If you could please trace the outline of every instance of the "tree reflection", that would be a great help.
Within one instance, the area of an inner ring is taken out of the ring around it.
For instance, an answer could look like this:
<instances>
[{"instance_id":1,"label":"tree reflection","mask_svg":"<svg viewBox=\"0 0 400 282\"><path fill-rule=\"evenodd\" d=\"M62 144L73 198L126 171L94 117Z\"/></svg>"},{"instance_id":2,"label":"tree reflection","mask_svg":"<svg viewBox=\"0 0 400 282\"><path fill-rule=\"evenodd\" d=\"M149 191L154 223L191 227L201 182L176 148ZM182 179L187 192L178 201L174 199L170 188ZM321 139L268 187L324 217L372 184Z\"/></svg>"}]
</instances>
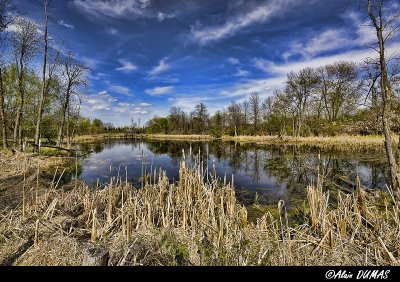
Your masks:
<instances>
[{"instance_id":1,"label":"tree reflection","mask_svg":"<svg viewBox=\"0 0 400 282\"><path fill-rule=\"evenodd\" d=\"M231 173L238 177L242 175L248 176L248 179L239 179L250 191L254 185L261 183L258 187L262 187L268 183L268 193L280 192L279 197L284 197L289 200L300 195L305 196L306 187L316 181L318 165L321 173L326 180L326 184L333 183L340 186L345 186L352 182L354 183L358 172L362 184L368 188L377 189L383 189L388 179L388 173L384 158L377 153L359 154L352 152L348 153L331 150L320 151L312 147L281 145L282 146L268 145L242 144L231 142L223 142L219 141L207 142L161 141L125 140L108 140L103 142L99 142L88 145L81 144L81 149L90 148L95 152L99 153L106 149L121 145L129 145L134 152L145 150L147 161L152 163L153 156L168 156L171 169L178 170L182 155L182 150L184 150L187 162L192 164L200 158L202 162L204 171L212 172L212 163L215 159L216 170L219 177L223 177L223 173Z\"/></svg>"}]
</instances>

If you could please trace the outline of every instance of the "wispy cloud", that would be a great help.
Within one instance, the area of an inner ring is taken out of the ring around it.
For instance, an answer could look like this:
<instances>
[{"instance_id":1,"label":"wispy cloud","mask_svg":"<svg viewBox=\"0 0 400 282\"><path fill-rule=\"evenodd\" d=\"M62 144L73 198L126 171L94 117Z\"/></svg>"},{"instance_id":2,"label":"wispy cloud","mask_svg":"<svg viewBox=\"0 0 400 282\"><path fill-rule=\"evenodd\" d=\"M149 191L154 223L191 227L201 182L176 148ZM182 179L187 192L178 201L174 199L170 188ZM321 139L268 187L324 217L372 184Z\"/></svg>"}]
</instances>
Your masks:
<instances>
[{"instance_id":1,"label":"wispy cloud","mask_svg":"<svg viewBox=\"0 0 400 282\"><path fill-rule=\"evenodd\" d=\"M146 89L145 92L150 95L153 96L159 96L170 93L174 88L173 86L168 86L166 87L156 87L152 89Z\"/></svg>"},{"instance_id":2,"label":"wispy cloud","mask_svg":"<svg viewBox=\"0 0 400 282\"><path fill-rule=\"evenodd\" d=\"M313 35L314 36L304 36L300 39L305 42L303 43L296 40L293 42L289 43L289 50L283 53L283 58L288 61L293 56L300 55L304 58L310 59L327 52L338 52L338 51L364 47L376 42L376 37L375 33L367 23L362 21L358 14L352 13L343 16L349 23L347 29L343 28L327 28L321 32ZM348 30L349 25L354 32Z\"/></svg>"},{"instance_id":3,"label":"wispy cloud","mask_svg":"<svg viewBox=\"0 0 400 282\"><path fill-rule=\"evenodd\" d=\"M131 72L136 70L137 68L133 63L129 61L124 59L120 59L119 61L122 66L116 69L117 71L124 72Z\"/></svg>"},{"instance_id":4,"label":"wispy cloud","mask_svg":"<svg viewBox=\"0 0 400 282\"><path fill-rule=\"evenodd\" d=\"M231 57L227 59L227 60L230 64L235 65L240 63L239 59Z\"/></svg>"},{"instance_id":5,"label":"wispy cloud","mask_svg":"<svg viewBox=\"0 0 400 282\"><path fill-rule=\"evenodd\" d=\"M157 14L157 18L159 22L161 22L166 19L171 19L176 17L176 14L174 13L166 14L168 13L158 12Z\"/></svg>"},{"instance_id":6,"label":"wispy cloud","mask_svg":"<svg viewBox=\"0 0 400 282\"><path fill-rule=\"evenodd\" d=\"M98 17L102 16L100 15L116 18L131 16L142 17L146 16L147 10L151 5L150 0L115 0L111 1L99 0L73 0L72 3L81 11L92 15Z\"/></svg>"},{"instance_id":7,"label":"wispy cloud","mask_svg":"<svg viewBox=\"0 0 400 282\"><path fill-rule=\"evenodd\" d=\"M129 88L122 86L117 85L113 85L109 87L109 91L110 91L127 96L131 97L134 95L131 92Z\"/></svg>"},{"instance_id":8,"label":"wispy cloud","mask_svg":"<svg viewBox=\"0 0 400 282\"><path fill-rule=\"evenodd\" d=\"M97 65L100 63L99 60L93 58L89 58L89 57L84 56L79 59L88 67L93 70L96 69Z\"/></svg>"},{"instance_id":9,"label":"wispy cloud","mask_svg":"<svg viewBox=\"0 0 400 282\"><path fill-rule=\"evenodd\" d=\"M159 74L169 70L171 68L170 64L166 62L166 58L160 60L159 64L152 69L149 73L150 76L154 76L159 75Z\"/></svg>"},{"instance_id":10,"label":"wispy cloud","mask_svg":"<svg viewBox=\"0 0 400 282\"><path fill-rule=\"evenodd\" d=\"M106 28L105 31L107 34L114 35L112 36L118 35L118 30L112 27L108 27L110 28Z\"/></svg>"},{"instance_id":11,"label":"wispy cloud","mask_svg":"<svg viewBox=\"0 0 400 282\"><path fill-rule=\"evenodd\" d=\"M151 0L114 0L110 1L104 0L73 0L72 3L78 10L82 12L98 18L105 16L117 19L135 19L146 18L157 19L160 23L166 19L171 19L176 17L176 14L172 12L160 11L152 7Z\"/></svg>"},{"instance_id":12,"label":"wispy cloud","mask_svg":"<svg viewBox=\"0 0 400 282\"><path fill-rule=\"evenodd\" d=\"M74 26L70 24L67 24L64 20L60 20L56 23L59 25L69 29L74 29Z\"/></svg>"},{"instance_id":13,"label":"wispy cloud","mask_svg":"<svg viewBox=\"0 0 400 282\"><path fill-rule=\"evenodd\" d=\"M203 45L215 41L234 36L238 32L254 24L260 23L264 23L274 17L280 16L292 8L293 4L298 4L305 1L283 0L272 0L264 3L264 4L254 7L250 10L241 14L229 17L224 24L220 25L204 27L202 25L191 28L191 35L193 40Z\"/></svg>"},{"instance_id":14,"label":"wispy cloud","mask_svg":"<svg viewBox=\"0 0 400 282\"><path fill-rule=\"evenodd\" d=\"M234 76L241 77L245 77L249 75L250 73L251 72L242 69L238 69L236 73L235 72Z\"/></svg>"}]
</instances>

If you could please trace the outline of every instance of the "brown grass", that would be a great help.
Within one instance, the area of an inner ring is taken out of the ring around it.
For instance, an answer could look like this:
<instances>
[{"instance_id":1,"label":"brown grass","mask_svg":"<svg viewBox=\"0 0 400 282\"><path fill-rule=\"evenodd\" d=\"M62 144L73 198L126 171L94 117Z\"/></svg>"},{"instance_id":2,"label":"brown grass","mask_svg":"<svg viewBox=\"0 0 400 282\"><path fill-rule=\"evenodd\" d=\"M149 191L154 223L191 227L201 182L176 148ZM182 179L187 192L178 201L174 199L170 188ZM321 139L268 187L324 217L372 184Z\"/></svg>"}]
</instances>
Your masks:
<instances>
[{"instance_id":1,"label":"brown grass","mask_svg":"<svg viewBox=\"0 0 400 282\"><path fill-rule=\"evenodd\" d=\"M241 143L254 143L260 145L269 145L273 144L280 145L289 145L314 146L323 149L352 150L358 149L361 150L384 150L384 137L379 135L370 135L366 136L354 135L324 136L319 137L313 136L296 138L289 136L285 136L281 137L277 136L229 136L225 135L220 139L223 141L233 141ZM138 139L159 140L193 141L212 141L217 139L210 135L177 135L155 134L138 134L133 136ZM124 133L103 134L79 136L75 138L75 142L87 142L106 139L124 139ZM397 145L399 137L393 133L393 139L394 145Z\"/></svg>"},{"instance_id":2,"label":"brown grass","mask_svg":"<svg viewBox=\"0 0 400 282\"><path fill-rule=\"evenodd\" d=\"M253 143L261 145L265 144L266 145L272 144L281 145L290 145L313 146L323 149L353 150L358 149L362 150L367 149L384 150L384 137L379 135L361 136L339 135L341 136L319 137L302 137L296 138L288 136L283 137L275 136L239 136L235 137L231 136L223 136L221 140L228 141L234 141L242 143ZM398 135L393 135L393 141L395 146L398 142Z\"/></svg>"},{"instance_id":3,"label":"brown grass","mask_svg":"<svg viewBox=\"0 0 400 282\"><path fill-rule=\"evenodd\" d=\"M231 184L211 177L211 181L205 183L203 166L200 157L196 156L194 164L188 168L184 155L179 172L179 182L171 184L164 171L155 171L148 175L148 182L143 189L136 189L122 179L112 179L105 189L92 190L84 184L56 187L52 185L35 201L31 191L27 190L25 214L23 219L21 206L13 210L3 210L0 214L0 259L7 258L20 241L37 233L37 244L32 246L15 261L14 265L81 265L84 248L92 241L107 248L111 256L109 263L113 265L399 265L400 246L399 241L400 227L399 206L382 192L373 197L359 187L353 194L338 193L338 202L334 207L329 200L329 193L322 190L323 179L318 180L316 186L307 187L307 206L302 212L304 220L295 226L289 226L284 202L280 200L275 217L268 211L253 224L247 221L247 209L236 201L235 191ZM40 228L35 227L37 220Z\"/></svg>"},{"instance_id":4,"label":"brown grass","mask_svg":"<svg viewBox=\"0 0 400 282\"><path fill-rule=\"evenodd\" d=\"M215 139L215 138L209 135L178 135L156 134L135 134L134 137L136 139L160 140L167 140L186 141L190 140L191 141L211 141ZM110 134L104 134L86 135L78 136L74 138L74 142L87 142L99 140L110 139L124 139L124 133L112 133Z\"/></svg>"}]
</instances>

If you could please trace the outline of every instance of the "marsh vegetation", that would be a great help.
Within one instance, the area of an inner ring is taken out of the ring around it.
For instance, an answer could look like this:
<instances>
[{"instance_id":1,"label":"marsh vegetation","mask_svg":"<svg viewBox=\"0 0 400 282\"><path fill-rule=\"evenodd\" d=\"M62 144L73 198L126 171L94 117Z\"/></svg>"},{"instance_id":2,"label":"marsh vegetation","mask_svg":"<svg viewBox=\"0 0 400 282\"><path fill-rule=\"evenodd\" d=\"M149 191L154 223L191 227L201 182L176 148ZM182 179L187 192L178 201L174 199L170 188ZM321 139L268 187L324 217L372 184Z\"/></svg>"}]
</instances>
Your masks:
<instances>
[{"instance_id":1,"label":"marsh vegetation","mask_svg":"<svg viewBox=\"0 0 400 282\"><path fill-rule=\"evenodd\" d=\"M25 175L22 185L26 188L17 206L2 208L0 222L1 258L3 264L26 265L82 265L84 258L84 250L92 247L106 249L108 265L398 265L399 244L397 238L400 226L397 203L391 192L366 192L357 180L354 193L337 192L336 202L332 203L330 193L324 189L323 163L319 163L316 168L318 173L316 181L305 189L306 197L303 205L297 208L295 221L289 219L286 204L282 199L269 211L265 212L252 223L248 218L248 209L237 201L234 180L227 178L218 178L214 170L205 171L200 154L182 152L179 164L179 181L172 183L164 170L155 169L150 174L143 188L135 188L123 177L112 177L107 185L101 189L92 189L79 180L65 185L58 185L50 179L44 189L35 189L39 175L36 160L30 156L14 156L8 164L9 172ZM258 209L256 202L252 207ZM207 172L210 177L205 181ZM20 167L22 160L25 165Z\"/></svg>"}]
</instances>

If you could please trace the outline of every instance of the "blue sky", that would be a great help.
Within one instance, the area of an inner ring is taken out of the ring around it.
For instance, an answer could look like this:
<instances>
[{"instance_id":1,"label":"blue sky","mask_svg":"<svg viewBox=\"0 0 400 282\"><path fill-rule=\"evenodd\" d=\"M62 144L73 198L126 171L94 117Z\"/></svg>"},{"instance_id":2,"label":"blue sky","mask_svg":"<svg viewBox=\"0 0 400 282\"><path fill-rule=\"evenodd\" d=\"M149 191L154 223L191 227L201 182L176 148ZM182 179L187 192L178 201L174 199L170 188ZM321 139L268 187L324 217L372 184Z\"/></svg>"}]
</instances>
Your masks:
<instances>
[{"instance_id":1,"label":"blue sky","mask_svg":"<svg viewBox=\"0 0 400 282\"><path fill-rule=\"evenodd\" d=\"M140 117L142 125L154 115L167 116L170 106L178 106L189 113L199 101L205 103L211 113L228 105L232 100L241 101L256 90L263 99L272 94L273 90L283 87L287 72L296 71L308 66L315 67L341 60L360 62L374 53L365 47L375 41L374 32L364 24L365 16L357 5L350 5L348 0L194 0L51 0L51 34L55 45L61 45L64 50L72 50L78 59L90 66L89 86L82 106L83 114L92 118L100 118L117 126L130 124L132 116L136 122ZM39 0L18 0L18 5L26 17L42 23L43 9ZM390 53L400 44L398 40L387 47Z\"/></svg>"}]
</instances>

